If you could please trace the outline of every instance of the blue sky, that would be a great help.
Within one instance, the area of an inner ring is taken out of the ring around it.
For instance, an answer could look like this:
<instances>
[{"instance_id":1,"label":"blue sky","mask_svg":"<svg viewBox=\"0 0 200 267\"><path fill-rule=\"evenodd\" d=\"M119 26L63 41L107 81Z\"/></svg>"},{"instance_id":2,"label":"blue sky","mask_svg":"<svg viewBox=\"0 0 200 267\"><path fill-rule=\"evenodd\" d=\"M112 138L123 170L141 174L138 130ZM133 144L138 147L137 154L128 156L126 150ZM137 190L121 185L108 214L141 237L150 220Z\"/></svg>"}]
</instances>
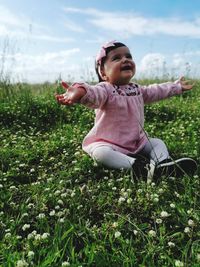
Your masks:
<instances>
[{"instance_id":1,"label":"blue sky","mask_svg":"<svg viewBox=\"0 0 200 267\"><path fill-rule=\"evenodd\" d=\"M128 45L137 65L136 78L163 75L176 78L181 75L189 75L193 77L200 77L200 0L185 1L179 0L131 0L56 0L0 0L0 75L8 75L15 81L39 82L54 81L61 75L62 79L75 81L86 80L96 77L94 71L94 58L100 47L105 41L118 40Z\"/></svg>"}]
</instances>

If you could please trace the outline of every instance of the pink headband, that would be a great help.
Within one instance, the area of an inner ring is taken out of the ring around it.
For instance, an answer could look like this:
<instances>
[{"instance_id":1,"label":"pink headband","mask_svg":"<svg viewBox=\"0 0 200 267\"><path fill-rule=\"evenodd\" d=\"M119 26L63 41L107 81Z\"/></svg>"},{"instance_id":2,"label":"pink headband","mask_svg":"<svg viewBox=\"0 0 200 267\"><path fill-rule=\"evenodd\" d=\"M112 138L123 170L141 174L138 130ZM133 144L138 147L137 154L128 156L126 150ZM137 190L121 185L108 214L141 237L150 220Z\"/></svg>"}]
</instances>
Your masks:
<instances>
[{"instance_id":1,"label":"pink headband","mask_svg":"<svg viewBox=\"0 0 200 267\"><path fill-rule=\"evenodd\" d=\"M102 46L96 57L96 63L97 65L101 65L102 57L103 59L106 55L106 48L110 47L115 46L114 44L118 42L115 40L112 41L108 42Z\"/></svg>"}]
</instances>

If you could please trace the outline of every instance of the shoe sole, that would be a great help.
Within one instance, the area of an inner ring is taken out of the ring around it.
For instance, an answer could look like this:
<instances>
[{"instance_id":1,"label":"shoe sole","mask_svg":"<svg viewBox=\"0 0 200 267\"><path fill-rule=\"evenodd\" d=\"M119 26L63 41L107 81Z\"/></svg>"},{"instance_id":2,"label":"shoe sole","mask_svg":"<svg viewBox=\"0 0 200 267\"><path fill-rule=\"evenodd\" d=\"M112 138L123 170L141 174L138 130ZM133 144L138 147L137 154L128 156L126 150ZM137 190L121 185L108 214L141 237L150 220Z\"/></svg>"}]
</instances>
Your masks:
<instances>
[{"instance_id":1,"label":"shoe sole","mask_svg":"<svg viewBox=\"0 0 200 267\"><path fill-rule=\"evenodd\" d=\"M156 176L160 176L164 175L176 177L181 177L185 175L189 176L193 176L194 174L197 170L197 164L195 160L188 158L183 158L181 159L180 159L167 163L160 164L158 168L156 170Z\"/></svg>"}]
</instances>

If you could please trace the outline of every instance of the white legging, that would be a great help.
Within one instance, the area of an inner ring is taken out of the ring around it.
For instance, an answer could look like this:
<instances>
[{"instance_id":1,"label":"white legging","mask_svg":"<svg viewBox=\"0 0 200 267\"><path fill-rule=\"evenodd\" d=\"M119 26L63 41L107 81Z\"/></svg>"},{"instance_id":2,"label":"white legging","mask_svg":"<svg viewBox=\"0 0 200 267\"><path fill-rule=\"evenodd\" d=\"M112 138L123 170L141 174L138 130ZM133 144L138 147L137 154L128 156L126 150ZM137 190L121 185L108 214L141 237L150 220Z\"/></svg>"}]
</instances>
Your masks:
<instances>
[{"instance_id":1,"label":"white legging","mask_svg":"<svg viewBox=\"0 0 200 267\"><path fill-rule=\"evenodd\" d=\"M91 156L94 159L99 163L100 163L107 167L115 169L130 169L134 163L136 159L133 154L132 157L115 150L110 146L103 145L94 149ZM145 145L141 151L139 151L139 154L145 156L156 163L156 164L164 160L165 159L169 158L169 153L165 144L162 140L155 138L149 138L148 142Z\"/></svg>"}]
</instances>

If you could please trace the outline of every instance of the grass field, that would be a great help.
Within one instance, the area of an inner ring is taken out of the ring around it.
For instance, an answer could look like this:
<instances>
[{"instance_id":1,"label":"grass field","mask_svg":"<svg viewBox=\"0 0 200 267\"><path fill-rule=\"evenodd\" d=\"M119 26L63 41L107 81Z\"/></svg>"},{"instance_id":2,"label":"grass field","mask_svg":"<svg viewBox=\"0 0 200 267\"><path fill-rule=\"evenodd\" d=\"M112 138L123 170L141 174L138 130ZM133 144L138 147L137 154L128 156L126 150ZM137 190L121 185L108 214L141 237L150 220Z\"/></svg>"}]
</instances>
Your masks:
<instances>
[{"instance_id":1,"label":"grass field","mask_svg":"<svg viewBox=\"0 0 200 267\"><path fill-rule=\"evenodd\" d=\"M142 181L135 185L129 172L104 169L93 162L81 149L81 143L85 135L93 125L94 115L93 111L79 105L68 107L59 106L54 99L54 92L61 89L54 85L45 84L32 86L24 84L12 85L0 82L0 125L1 129L0 138L0 240L0 266L35 266L42 267L81 266L106 267L139 266L143 267L172 266L200 266L200 171L192 178L186 176L181 179L175 179L171 177L161 177L157 183L148 184ZM196 81L194 91L145 107L146 129L150 136L161 138L166 142L173 157L190 156L200 162L200 81ZM143 81L138 82L145 84L153 81Z\"/></svg>"}]
</instances>

